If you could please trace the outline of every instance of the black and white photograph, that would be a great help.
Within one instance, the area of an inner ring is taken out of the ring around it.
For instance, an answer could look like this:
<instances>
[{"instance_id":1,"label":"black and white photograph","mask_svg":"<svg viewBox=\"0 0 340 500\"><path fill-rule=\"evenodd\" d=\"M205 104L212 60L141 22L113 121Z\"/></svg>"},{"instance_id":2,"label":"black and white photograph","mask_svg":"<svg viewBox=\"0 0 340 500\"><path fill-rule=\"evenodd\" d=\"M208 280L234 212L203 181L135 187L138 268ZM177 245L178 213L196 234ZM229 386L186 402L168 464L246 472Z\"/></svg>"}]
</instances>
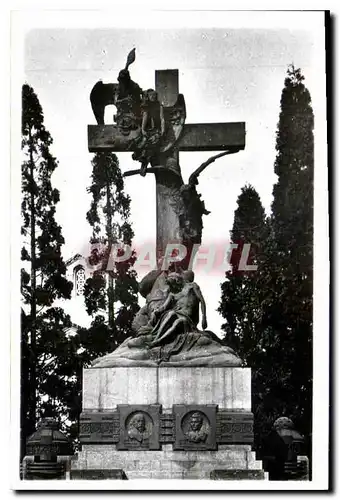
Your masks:
<instances>
[{"instance_id":1,"label":"black and white photograph","mask_svg":"<svg viewBox=\"0 0 340 500\"><path fill-rule=\"evenodd\" d=\"M330 15L327 11L195 11L138 9L131 11L109 10L58 10L12 11L11 16L11 235L11 383L12 487L17 490L327 490L329 485L329 265L326 82L326 44Z\"/></svg>"}]
</instances>

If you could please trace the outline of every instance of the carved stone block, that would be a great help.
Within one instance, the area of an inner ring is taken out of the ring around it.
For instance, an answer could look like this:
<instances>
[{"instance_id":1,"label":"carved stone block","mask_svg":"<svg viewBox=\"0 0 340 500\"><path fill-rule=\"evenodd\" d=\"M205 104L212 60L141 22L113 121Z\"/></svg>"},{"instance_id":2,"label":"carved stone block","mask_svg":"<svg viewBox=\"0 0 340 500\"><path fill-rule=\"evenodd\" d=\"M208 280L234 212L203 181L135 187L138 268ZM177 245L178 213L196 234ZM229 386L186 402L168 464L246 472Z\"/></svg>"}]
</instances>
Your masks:
<instances>
[{"instance_id":1,"label":"carved stone block","mask_svg":"<svg viewBox=\"0 0 340 500\"><path fill-rule=\"evenodd\" d=\"M193 405L173 405L173 412L175 415L175 435L174 450L217 450L216 437L216 417L217 405Z\"/></svg>"},{"instance_id":2,"label":"carved stone block","mask_svg":"<svg viewBox=\"0 0 340 500\"><path fill-rule=\"evenodd\" d=\"M118 405L118 410L120 417L120 438L116 448L119 450L160 450L159 432L161 405Z\"/></svg>"},{"instance_id":3,"label":"carved stone block","mask_svg":"<svg viewBox=\"0 0 340 500\"><path fill-rule=\"evenodd\" d=\"M84 412L80 415L79 430L79 438L81 444L87 444L102 443L102 444L119 442L119 416L118 412L107 413L103 412Z\"/></svg>"},{"instance_id":4,"label":"carved stone block","mask_svg":"<svg viewBox=\"0 0 340 500\"><path fill-rule=\"evenodd\" d=\"M70 477L71 480L103 480L107 479L114 480L114 479L121 480L126 480L128 479L125 473L122 469L84 469L82 470L71 470Z\"/></svg>"},{"instance_id":5,"label":"carved stone block","mask_svg":"<svg viewBox=\"0 0 340 500\"><path fill-rule=\"evenodd\" d=\"M254 418L252 412L237 412L222 410L217 413L216 426L216 437L218 444L252 444L254 440L253 427L253 422Z\"/></svg>"},{"instance_id":6,"label":"carved stone block","mask_svg":"<svg viewBox=\"0 0 340 500\"><path fill-rule=\"evenodd\" d=\"M222 469L220 470L213 470L210 474L210 479L215 480L265 480L264 470L236 469Z\"/></svg>"}]
</instances>

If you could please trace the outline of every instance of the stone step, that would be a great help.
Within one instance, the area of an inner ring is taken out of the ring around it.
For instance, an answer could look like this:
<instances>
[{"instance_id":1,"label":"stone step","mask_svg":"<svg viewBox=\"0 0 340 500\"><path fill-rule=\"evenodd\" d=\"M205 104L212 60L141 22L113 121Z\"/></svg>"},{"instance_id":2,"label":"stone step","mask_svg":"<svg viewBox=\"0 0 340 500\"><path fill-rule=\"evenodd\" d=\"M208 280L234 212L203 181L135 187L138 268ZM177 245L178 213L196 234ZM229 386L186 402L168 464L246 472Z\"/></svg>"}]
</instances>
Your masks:
<instances>
[{"instance_id":1,"label":"stone step","mask_svg":"<svg viewBox=\"0 0 340 500\"><path fill-rule=\"evenodd\" d=\"M151 470L156 471L163 471L183 472L193 470L210 471L216 469L231 469L254 470L262 469L262 462L256 459L256 454L252 451L237 448L226 450L222 450L215 452L179 452L167 450L165 451L149 451L145 452L119 451L112 449L112 447L105 447L105 453L101 446L91 446L91 450L83 451L78 453L78 460L72 462L72 469L96 469L98 468L109 469L113 467L125 470L130 470L143 472Z\"/></svg>"}]
</instances>

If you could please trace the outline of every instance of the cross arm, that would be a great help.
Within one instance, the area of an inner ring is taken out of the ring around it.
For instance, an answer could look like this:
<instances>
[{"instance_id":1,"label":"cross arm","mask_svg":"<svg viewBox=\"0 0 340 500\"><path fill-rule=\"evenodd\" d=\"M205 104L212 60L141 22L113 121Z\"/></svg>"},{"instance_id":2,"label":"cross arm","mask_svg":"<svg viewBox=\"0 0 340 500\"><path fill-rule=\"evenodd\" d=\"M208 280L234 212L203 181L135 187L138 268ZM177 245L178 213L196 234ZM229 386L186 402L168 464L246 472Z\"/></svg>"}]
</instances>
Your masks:
<instances>
[{"instance_id":1,"label":"cross arm","mask_svg":"<svg viewBox=\"0 0 340 500\"><path fill-rule=\"evenodd\" d=\"M183 129L182 135L176 145L179 151L221 151L232 150L236 151L245 149L245 122L237 122L235 123L218 123L196 124L186 124ZM128 135L123 135L115 125L88 125L88 146L89 152L126 152L131 151L131 141L137 137L139 131L133 131Z\"/></svg>"},{"instance_id":2,"label":"cross arm","mask_svg":"<svg viewBox=\"0 0 340 500\"><path fill-rule=\"evenodd\" d=\"M134 138L135 140L140 131L132 131L127 135L122 134L116 125L88 125L88 146L89 152L95 153L98 152L126 152L131 151L131 143Z\"/></svg>"},{"instance_id":3,"label":"cross arm","mask_svg":"<svg viewBox=\"0 0 340 500\"><path fill-rule=\"evenodd\" d=\"M236 151L245 149L245 138L246 134L244 121L231 123L217 123L195 124L186 124L177 146L180 151L224 151L233 149Z\"/></svg>"}]
</instances>

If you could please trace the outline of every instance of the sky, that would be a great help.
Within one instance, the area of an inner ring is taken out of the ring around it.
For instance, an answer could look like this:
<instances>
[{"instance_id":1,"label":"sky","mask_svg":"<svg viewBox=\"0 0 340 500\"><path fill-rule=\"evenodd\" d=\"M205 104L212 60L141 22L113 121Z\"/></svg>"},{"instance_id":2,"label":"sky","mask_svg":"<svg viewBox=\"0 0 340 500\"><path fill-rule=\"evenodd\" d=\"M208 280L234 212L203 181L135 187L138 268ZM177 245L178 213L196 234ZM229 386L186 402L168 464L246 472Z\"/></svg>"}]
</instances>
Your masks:
<instances>
[{"instance_id":1,"label":"sky","mask_svg":"<svg viewBox=\"0 0 340 500\"><path fill-rule=\"evenodd\" d=\"M238 197L243 186L250 184L257 190L267 214L270 210L274 182L275 138L280 109L280 98L288 65L293 64L301 69L313 100L318 91L315 75L317 60L317 38L312 24L299 22L273 23L267 18L265 24L248 22L236 28L229 17L213 26L191 27L175 27L129 28L107 27L75 28L41 27L28 30L24 42L24 78L35 90L43 108L46 126L54 140L52 151L60 163L51 181L60 190L61 200L57 208L57 220L61 224L65 241L63 252L65 259L85 251L92 231L85 218L91 202L86 190L90 183L92 153L87 150L87 125L96 123L90 106L89 95L94 84L100 79L107 83L116 81L119 70L124 66L128 52L136 46L136 60L130 68L131 77L144 89L154 86L154 72L158 69L179 69L179 90L185 97L187 113L186 123L223 122L246 121L246 147L244 151L222 158L207 168L201 176L198 190L211 214L204 217L203 245L213 242L219 244L228 241ZM131 197L131 220L135 234L135 245L155 242L156 226L155 181L151 175L144 178L137 176L126 178L125 190ZM217 312L221 293L220 286L224 279L223 272L200 272L195 277L206 299L209 329L220 335L223 319ZM180 153L180 163L184 182L199 165L214 153L206 152ZM118 153L122 172L138 167L129 153ZM105 116L106 123L112 123L113 107L108 107Z\"/></svg>"}]
</instances>

